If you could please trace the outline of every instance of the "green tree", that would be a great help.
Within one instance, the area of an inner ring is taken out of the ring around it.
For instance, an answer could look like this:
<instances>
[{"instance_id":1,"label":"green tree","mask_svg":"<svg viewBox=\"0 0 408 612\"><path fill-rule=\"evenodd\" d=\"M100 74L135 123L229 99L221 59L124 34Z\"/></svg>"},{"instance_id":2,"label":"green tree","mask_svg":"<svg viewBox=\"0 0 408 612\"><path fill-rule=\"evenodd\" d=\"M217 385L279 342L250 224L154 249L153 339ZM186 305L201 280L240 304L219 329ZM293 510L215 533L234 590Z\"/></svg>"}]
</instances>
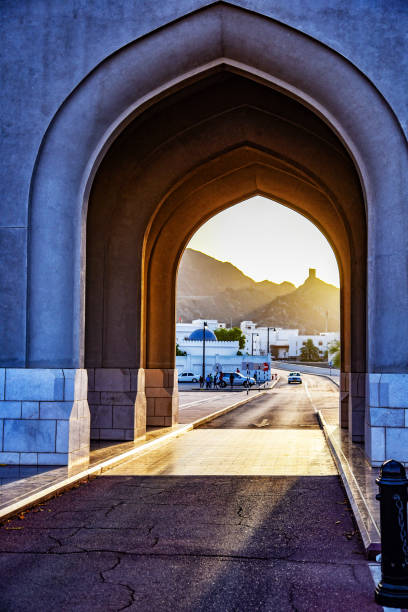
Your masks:
<instances>
[{"instance_id":1,"label":"green tree","mask_svg":"<svg viewBox=\"0 0 408 612\"><path fill-rule=\"evenodd\" d=\"M234 327L230 329L220 328L215 330L214 333L219 341L239 341L239 349L245 348L245 336L242 332L240 328Z\"/></svg>"},{"instance_id":2,"label":"green tree","mask_svg":"<svg viewBox=\"0 0 408 612\"><path fill-rule=\"evenodd\" d=\"M320 357L319 350L314 344L312 339L308 339L305 343L300 350L300 361L319 361Z\"/></svg>"},{"instance_id":3,"label":"green tree","mask_svg":"<svg viewBox=\"0 0 408 612\"><path fill-rule=\"evenodd\" d=\"M180 350L179 346L180 345L176 344L176 356L186 356L188 352Z\"/></svg>"},{"instance_id":4,"label":"green tree","mask_svg":"<svg viewBox=\"0 0 408 612\"><path fill-rule=\"evenodd\" d=\"M341 348L340 341L336 340L335 340L330 343L330 344L328 348L328 351L331 357L331 361L333 362L333 366L338 369L340 369L341 365Z\"/></svg>"}]
</instances>

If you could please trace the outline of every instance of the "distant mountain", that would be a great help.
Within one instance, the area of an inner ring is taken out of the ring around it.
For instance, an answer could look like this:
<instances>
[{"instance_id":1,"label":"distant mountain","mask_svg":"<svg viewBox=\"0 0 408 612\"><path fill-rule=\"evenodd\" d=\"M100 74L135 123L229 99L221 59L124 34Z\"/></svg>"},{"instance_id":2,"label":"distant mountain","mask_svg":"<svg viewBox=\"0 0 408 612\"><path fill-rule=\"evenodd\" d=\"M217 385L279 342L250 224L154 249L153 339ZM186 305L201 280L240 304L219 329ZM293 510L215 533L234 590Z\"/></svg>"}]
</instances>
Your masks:
<instances>
[{"instance_id":1,"label":"distant mountain","mask_svg":"<svg viewBox=\"0 0 408 612\"><path fill-rule=\"evenodd\" d=\"M260 326L276 326L290 328L298 328L301 334L316 334L326 330L326 317L328 331L338 331L340 316L340 292L338 288L332 285L328 284L317 278L311 273L304 283L290 294L278 297L267 304L248 312L248 319L254 321Z\"/></svg>"},{"instance_id":2,"label":"distant mountain","mask_svg":"<svg viewBox=\"0 0 408 612\"><path fill-rule=\"evenodd\" d=\"M237 268L228 262L222 262L203 253L192 249L186 249L181 260L178 276L178 286L177 291L179 296L209 296L223 291L227 288L237 289L250 288L256 283Z\"/></svg>"},{"instance_id":3,"label":"distant mountain","mask_svg":"<svg viewBox=\"0 0 408 612\"><path fill-rule=\"evenodd\" d=\"M202 253L191 249L186 249L179 267L177 294L177 317L185 321L203 317L217 319L235 325L248 318L248 312L258 309L266 305L279 296L286 295L295 290L293 283L285 282L279 284L268 281L256 282L230 263L220 261Z\"/></svg>"}]
</instances>

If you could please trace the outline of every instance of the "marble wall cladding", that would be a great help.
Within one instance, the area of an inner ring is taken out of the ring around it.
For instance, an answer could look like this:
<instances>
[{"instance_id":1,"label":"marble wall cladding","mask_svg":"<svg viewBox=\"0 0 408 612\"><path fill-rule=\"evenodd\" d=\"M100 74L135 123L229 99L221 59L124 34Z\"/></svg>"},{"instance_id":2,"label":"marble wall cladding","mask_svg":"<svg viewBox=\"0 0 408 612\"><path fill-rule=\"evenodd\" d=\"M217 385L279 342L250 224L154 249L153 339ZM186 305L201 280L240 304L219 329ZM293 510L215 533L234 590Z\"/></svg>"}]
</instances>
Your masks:
<instances>
[{"instance_id":1,"label":"marble wall cladding","mask_svg":"<svg viewBox=\"0 0 408 612\"><path fill-rule=\"evenodd\" d=\"M408 374L392 373L370 373L367 377L367 388L366 437L365 447L367 456L373 466L379 466L382 462L391 458L400 461L408 467Z\"/></svg>"},{"instance_id":2,"label":"marble wall cladding","mask_svg":"<svg viewBox=\"0 0 408 612\"><path fill-rule=\"evenodd\" d=\"M177 370L173 369L145 369L145 387L147 418L147 425L154 426L172 426L178 422L178 385Z\"/></svg>"},{"instance_id":3,"label":"marble wall cladding","mask_svg":"<svg viewBox=\"0 0 408 612\"><path fill-rule=\"evenodd\" d=\"M88 370L89 383L88 398L91 421L91 438L99 440L133 440L144 435L146 431L146 421L144 391L144 369L114 368L96 368Z\"/></svg>"},{"instance_id":4,"label":"marble wall cladding","mask_svg":"<svg viewBox=\"0 0 408 612\"><path fill-rule=\"evenodd\" d=\"M0 401L3 400L4 400L5 384L5 368L0 368Z\"/></svg>"},{"instance_id":5,"label":"marble wall cladding","mask_svg":"<svg viewBox=\"0 0 408 612\"><path fill-rule=\"evenodd\" d=\"M408 408L408 374L393 373L386 373L382 374L377 373L373 374L369 374L368 379L367 391L368 403L370 406L377 407Z\"/></svg>"},{"instance_id":6,"label":"marble wall cladding","mask_svg":"<svg viewBox=\"0 0 408 612\"><path fill-rule=\"evenodd\" d=\"M0 462L8 464L39 465L72 465L89 457L89 442L90 420L87 398L87 371L82 369L1 369L0 374L0 447Z\"/></svg>"}]
</instances>

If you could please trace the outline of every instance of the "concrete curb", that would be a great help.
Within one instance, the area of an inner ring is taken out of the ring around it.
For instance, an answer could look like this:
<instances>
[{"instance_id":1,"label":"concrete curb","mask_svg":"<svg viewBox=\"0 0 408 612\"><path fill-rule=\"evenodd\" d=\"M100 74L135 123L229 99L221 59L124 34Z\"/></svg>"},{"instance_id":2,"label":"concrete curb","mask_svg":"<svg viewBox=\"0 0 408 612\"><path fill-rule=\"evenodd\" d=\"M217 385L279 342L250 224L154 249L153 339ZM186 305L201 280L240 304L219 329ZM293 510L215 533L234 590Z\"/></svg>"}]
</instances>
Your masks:
<instances>
[{"instance_id":1,"label":"concrete curb","mask_svg":"<svg viewBox=\"0 0 408 612\"><path fill-rule=\"evenodd\" d=\"M5 520L18 513L42 501L49 499L58 493L71 488L79 482L99 475L115 466L132 459L139 455L143 455L159 447L168 443L177 437L182 435L235 409L265 394L276 386L280 379L279 375L275 382L267 389L259 392L251 397L249 394L245 399L200 418L154 440L147 442L136 448L117 455L79 472L74 475L65 478L27 496L23 497L0 510L0 521Z\"/></svg>"},{"instance_id":2,"label":"concrete curb","mask_svg":"<svg viewBox=\"0 0 408 612\"><path fill-rule=\"evenodd\" d=\"M328 375L320 374L312 374L314 375L323 377L327 379L333 383L336 387L340 389L340 385L335 381Z\"/></svg>"},{"instance_id":3,"label":"concrete curb","mask_svg":"<svg viewBox=\"0 0 408 612\"><path fill-rule=\"evenodd\" d=\"M356 523L360 533L366 553L368 559L375 560L376 556L381 550L381 536L378 528L348 461L331 432L321 412L317 412L319 422L341 478L344 487L355 518Z\"/></svg>"}]
</instances>

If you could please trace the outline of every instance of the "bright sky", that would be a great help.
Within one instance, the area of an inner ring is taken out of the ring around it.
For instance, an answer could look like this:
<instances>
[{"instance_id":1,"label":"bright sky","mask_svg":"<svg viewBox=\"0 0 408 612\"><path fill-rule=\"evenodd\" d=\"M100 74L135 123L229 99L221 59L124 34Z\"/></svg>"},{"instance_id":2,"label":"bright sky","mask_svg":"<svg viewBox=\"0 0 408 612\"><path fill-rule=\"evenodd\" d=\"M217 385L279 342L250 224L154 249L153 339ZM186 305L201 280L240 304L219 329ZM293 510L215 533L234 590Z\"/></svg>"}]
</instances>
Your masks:
<instances>
[{"instance_id":1,"label":"bright sky","mask_svg":"<svg viewBox=\"0 0 408 612\"><path fill-rule=\"evenodd\" d=\"M339 287L339 276L337 262L329 243L317 227L300 214L260 195L238 204L218 214L202 226L191 239L188 247L200 251L222 261L229 261L256 281L269 280L276 282L289 281L298 286L303 283L307 276L309 267L317 269L317 277Z\"/></svg>"}]
</instances>

